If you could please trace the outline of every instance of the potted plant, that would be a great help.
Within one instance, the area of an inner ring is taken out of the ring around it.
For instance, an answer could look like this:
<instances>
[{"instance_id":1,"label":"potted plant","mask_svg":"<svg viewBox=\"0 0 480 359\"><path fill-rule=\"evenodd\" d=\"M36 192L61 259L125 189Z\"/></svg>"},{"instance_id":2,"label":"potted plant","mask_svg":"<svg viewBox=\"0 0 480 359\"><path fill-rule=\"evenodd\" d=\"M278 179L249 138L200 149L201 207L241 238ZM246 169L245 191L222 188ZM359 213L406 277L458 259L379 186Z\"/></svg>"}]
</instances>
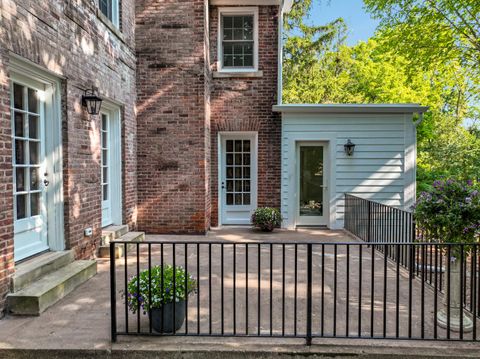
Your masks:
<instances>
[{"instance_id":1,"label":"potted plant","mask_svg":"<svg viewBox=\"0 0 480 359\"><path fill-rule=\"evenodd\" d=\"M128 283L127 301L129 309L134 313L141 309L144 314L151 312L153 328L158 332L170 333L181 328L185 319L185 301L189 295L195 291L196 285L196 281L185 269L180 266L174 267L167 264L162 266L155 266L140 272L139 277L133 276ZM172 321L175 317L175 323ZM173 315L175 308L175 316Z\"/></svg>"},{"instance_id":2,"label":"potted plant","mask_svg":"<svg viewBox=\"0 0 480 359\"><path fill-rule=\"evenodd\" d=\"M279 210L275 208L267 207L262 207L256 209L252 215L251 220L253 226L262 230L262 231L269 232L273 231L273 229L280 226L282 221L282 217Z\"/></svg>"},{"instance_id":3,"label":"potted plant","mask_svg":"<svg viewBox=\"0 0 480 359\"><path fill-rule=\"evenodd\" d=\"M429 241L438 243L463 244L463 258L467 258L473 247L468 245L479 242L480 217L480 187L471 181L463 182L450 179L446 181L435 181L432 188L426 192L422 192L413 207L414 217L418 226L424 233L424 238ZM453 245L448 252L447 248L442 248L450 254L448 266L450 274L445 281L445 285L450 287L450 329L454 331L460 331L461 316L463 316L463 329L465 333L473 329L472 319L464 313L460 297L461 286L460 277L461 265L460 261L461 255L461 247ZM447 296L444 295L444 308L437 312L436 319L439 326L447 329L448 318L447 311Z\"/></svg>"}]
</instances>

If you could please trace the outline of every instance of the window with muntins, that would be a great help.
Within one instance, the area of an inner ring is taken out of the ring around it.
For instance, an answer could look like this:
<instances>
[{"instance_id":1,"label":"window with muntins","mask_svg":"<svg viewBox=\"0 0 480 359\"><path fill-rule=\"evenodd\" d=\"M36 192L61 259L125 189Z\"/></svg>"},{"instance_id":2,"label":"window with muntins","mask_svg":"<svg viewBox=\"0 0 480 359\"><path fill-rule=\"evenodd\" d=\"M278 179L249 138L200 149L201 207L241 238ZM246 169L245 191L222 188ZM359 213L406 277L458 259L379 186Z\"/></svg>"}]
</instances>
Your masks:
<instances>
[{"instance_id":1,"label":"window with muntins","mask_svg":"<svg viewBox=\"0 0 480 359\"><path fill-rule=\"evenodd\" d=\"M256 41L257 17L255 11L251 10L236 9L234 10L228 9L220 12L219 60L219 70L238 70L251 71L256 69L257 46Z\"/></svg>"},{"instance_id":2,"label":"window with muntins","mask_svg":"<svg viewBox=\"0 0 480 359\"><path fill-rule=\"evenodd\" d=\"M119 1L121 0L99 0L99 8L102 13L117 27L119 27Z\"/></svg>"}]
</instances>

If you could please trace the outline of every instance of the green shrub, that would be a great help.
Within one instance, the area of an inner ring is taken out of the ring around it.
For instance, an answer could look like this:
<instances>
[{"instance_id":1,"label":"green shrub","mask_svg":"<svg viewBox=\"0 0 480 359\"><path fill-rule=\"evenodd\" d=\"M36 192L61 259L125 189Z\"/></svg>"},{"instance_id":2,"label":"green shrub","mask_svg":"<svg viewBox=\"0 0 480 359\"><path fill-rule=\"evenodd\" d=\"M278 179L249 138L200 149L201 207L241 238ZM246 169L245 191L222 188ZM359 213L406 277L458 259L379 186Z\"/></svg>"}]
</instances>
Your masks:
<instances>
[{"instance_id":1,"label":"green shrub","mask_svg":"<svg viewBox=\"0 0 480 359\"><path fill-rule=\"evenodd\" d=\"M141 308L145 314L152 308L161 308L163 304L170 303L174 301L178 302L186 300L189 294L195 291L196 285L196 280L180 266L175 266L175 272L173 266L168 264L163 266L163 271L161 266L155 266L151 268L151 274L148 269L140 272L139 281L137 276L133 276L128 283L127 300L129 309L134 313ZM151 292L149 290L150 286L149 281L151 275ZM174 272L175 274L175 284L174 281Z\"/></svg>"},{"instance_id":2,"label":"green shrub","mask_svg":"<svg viewBox=\"0 0 480 359\"><path fill-rule=\"evenodd\" d=\"M251 220L252 224L256 227L264 231L271 231L275 228L280 226L282 221L282 217L279 210L275 208L267 207L262 207L256 209L252 215Z\"/></svg>"}]
</instances>

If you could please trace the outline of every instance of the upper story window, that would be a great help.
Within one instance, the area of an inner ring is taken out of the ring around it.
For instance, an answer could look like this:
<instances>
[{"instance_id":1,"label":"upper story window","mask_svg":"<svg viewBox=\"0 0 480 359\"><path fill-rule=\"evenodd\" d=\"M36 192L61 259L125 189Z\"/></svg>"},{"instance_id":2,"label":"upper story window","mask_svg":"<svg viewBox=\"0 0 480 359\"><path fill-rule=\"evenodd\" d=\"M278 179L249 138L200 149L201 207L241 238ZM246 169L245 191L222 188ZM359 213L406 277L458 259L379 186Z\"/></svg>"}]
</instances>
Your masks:
<instances>
[{"instance_id":1,"label":"upper story window","mask_svg":"<svg viewBox=\"0 0 480 359\"><path fill-rule=\"evenodd\" d=\"M118 28L119 26L119 1L121 0L99 0L99 8L102 13Z\"/></svg>"},{"instance_id":2,"label":"upper story window","mask_svg":"<svg viewBox=\"0 0 480 359\"><path fill-rule=\"evenodd\" d=\"M258 67L258 8L240 8L219 8L219 15L218 64L218 71L256 71Z\"/></svg>"}]
</instances>

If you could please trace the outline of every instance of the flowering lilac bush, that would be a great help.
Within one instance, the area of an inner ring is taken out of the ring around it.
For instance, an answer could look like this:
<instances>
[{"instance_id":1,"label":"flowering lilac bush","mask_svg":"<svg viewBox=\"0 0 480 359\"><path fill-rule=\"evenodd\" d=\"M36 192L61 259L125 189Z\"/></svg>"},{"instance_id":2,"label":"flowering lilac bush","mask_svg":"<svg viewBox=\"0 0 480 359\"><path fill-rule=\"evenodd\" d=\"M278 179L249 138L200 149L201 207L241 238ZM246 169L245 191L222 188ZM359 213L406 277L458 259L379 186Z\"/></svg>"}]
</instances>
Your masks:
<instances>
[{"instance_id":1,"label":"flowering lilac bush","mask_svg":"<svg viewBox=\"0 0 480 359\"><path fill-rule=\"evenodd\" d=\"M178 302L186 300L189 294L195 291L196 285L196 280L184 269L180 266L173 267L172 265L164 265L162 270L162 266L153 266L149 275L149 269L140 272L139 277L133 276L128 283L127 300L129 309L134 313L141 308L145 315L150 310L154 308L161 308L163 304L170 303L174 301ZM149 286L149 280L151 276L151 286Z\"/></svg>"},{"instance_id":2,"label":"flowering lilac bush","mask_svg":"<svg viewBox=\"0 0 480 359\"><path fill-rule=\"evenodd\" d=\"M427 192L422 192L417 201L413 207L414 215L416 222L420 229L424 230L426 236L428 240L442 243L473 243L478 242L480 231L480 188L478 184L471 181L466 183L450 179L446 181L435 181L432 189Z\"/></svg>"}]
</instances>

